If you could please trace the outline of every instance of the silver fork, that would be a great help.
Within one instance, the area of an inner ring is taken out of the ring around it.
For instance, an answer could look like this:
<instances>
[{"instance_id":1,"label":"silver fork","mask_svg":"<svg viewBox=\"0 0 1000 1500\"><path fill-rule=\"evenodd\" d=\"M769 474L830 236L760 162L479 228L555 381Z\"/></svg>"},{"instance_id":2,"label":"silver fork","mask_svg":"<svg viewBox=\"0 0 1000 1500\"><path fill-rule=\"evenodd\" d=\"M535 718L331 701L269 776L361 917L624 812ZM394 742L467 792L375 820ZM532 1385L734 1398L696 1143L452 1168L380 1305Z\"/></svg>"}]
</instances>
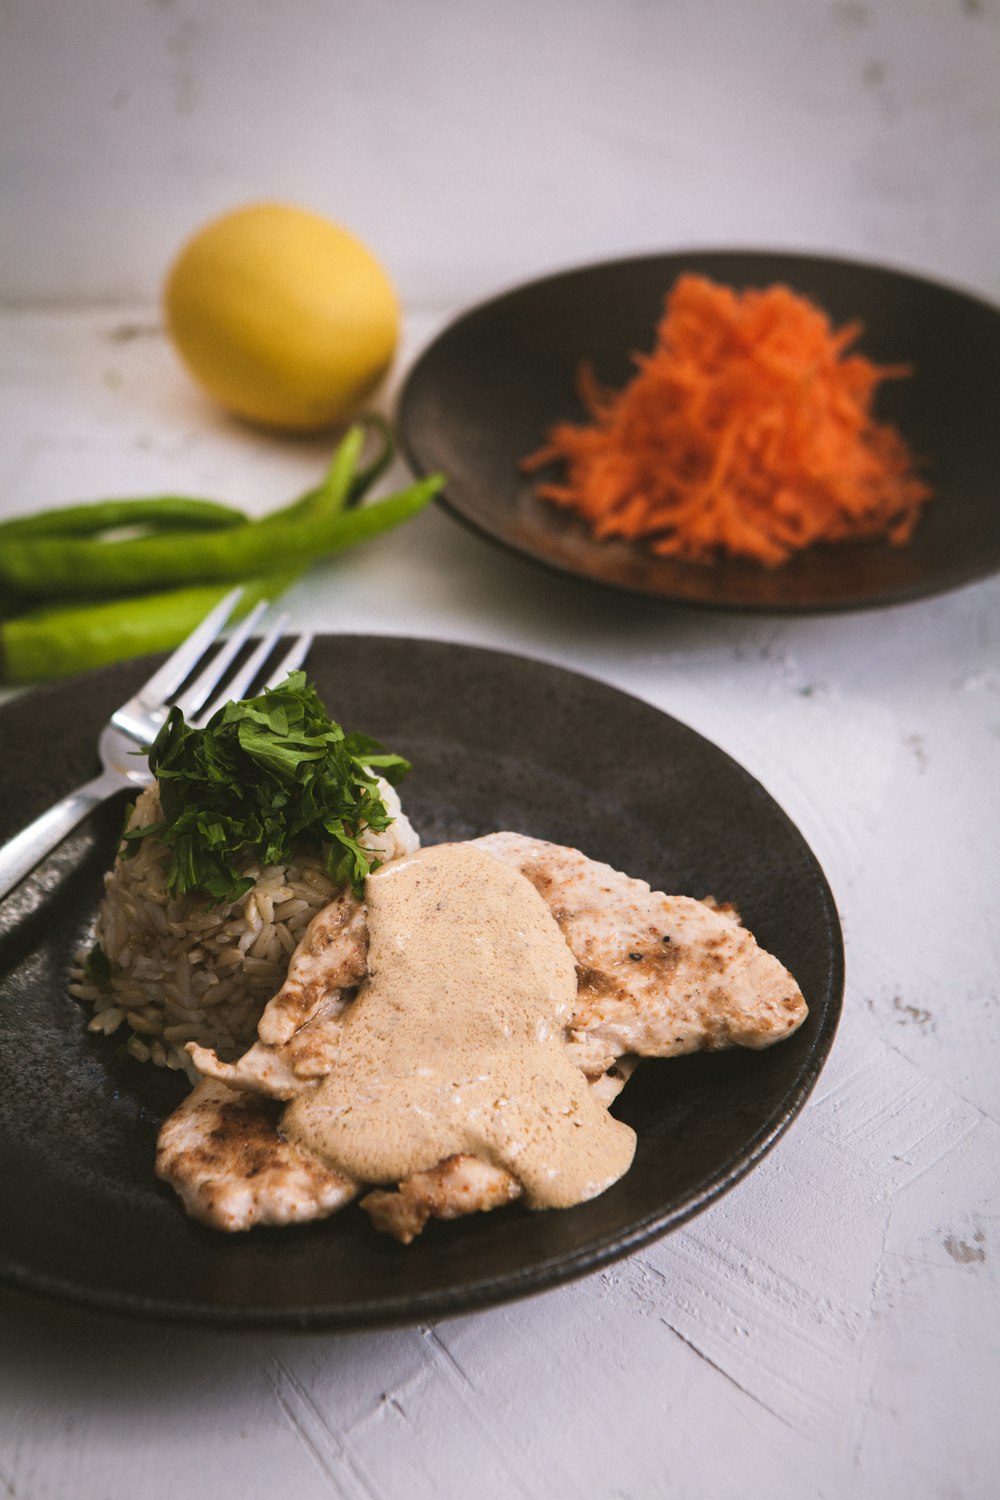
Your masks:
<instances>
[{"instance_id":1,"label":"silver fork","mask_svg":"<svg viewBox=\"0 0 1000 1500\"><path fill-rule=\"evenodd\" d=\"M298 635L268 672L267 668L290 620L288 613L280 614L238 669L226 677L226 673L268 610L267 602L258 603L232 631L214 655L201 664L227 624L243 591L239 587L228 593L135 695L113 712L98 741L103 773L66 796L11 839L0 851L0 899L7 895L86 815L123 788L145 786L153 779L145 756L136 752L154 739L173 705L180 708L189 724L201 728L223 703L275 685L303 662L313 639L311 632Z\"/></svg>"}]
</instances>

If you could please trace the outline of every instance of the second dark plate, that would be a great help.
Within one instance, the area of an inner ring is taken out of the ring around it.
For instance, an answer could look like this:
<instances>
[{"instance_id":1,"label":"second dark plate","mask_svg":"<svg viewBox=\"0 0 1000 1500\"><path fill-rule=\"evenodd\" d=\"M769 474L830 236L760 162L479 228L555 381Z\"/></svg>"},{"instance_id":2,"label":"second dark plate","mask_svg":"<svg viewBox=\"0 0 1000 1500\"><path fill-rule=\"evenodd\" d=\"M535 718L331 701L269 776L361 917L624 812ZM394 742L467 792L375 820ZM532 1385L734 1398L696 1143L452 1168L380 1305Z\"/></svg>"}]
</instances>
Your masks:
<instances>
[{"instance_id":1,"label":"second dark plate","mask_svg":"<svg viewBox=\"0 0 1000 1500\"><path fill-rule=\"evenodd\" d=\"M649 256L580 267L523 285L469 311L446 328L417 361L404 384L398 412L399 440L418 474L442 471L447 479L441 505L485 538L559 571L637 594L700 605L748 610L827 611L889 604L930 595L988 575L1000 568L1000 506L997 502L1000 444L1000 311L969 295L898 270L840 259L780 253L710 251ZM554 421L586 419L575 390L579 364L588 360L602 383L619 389L634 371L629 355L650 350L665 296L678 275L691 271L740 288L784 283L822 306L837 326L860 319L865 328L857 348L879 363L910 364L913 375L880 388L876 414L900 427L935 494L905 549L878 542L813 548L775 571L732 559L707 568L652 555L632 544L593 541L581 523L534 497L532 479L518 472L520 459L537 449Z\"/></svg>"}]
</instances>

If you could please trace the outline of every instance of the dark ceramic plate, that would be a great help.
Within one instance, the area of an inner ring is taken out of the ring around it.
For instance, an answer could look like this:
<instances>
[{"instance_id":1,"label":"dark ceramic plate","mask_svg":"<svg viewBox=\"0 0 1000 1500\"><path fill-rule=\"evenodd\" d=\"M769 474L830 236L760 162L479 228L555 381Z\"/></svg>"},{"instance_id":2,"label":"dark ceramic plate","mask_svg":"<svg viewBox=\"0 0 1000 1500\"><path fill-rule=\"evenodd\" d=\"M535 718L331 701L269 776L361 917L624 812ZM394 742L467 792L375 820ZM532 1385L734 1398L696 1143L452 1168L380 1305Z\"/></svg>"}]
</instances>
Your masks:
<instances>
[{"instance_id":1,"label":"dark ceramic plate","mask_svg":"<svg viewBox=\"0 0 1000 1500\"><path fill-rule=\"evenodd\" d=\"M884 605L929 595L988 575L1000 567L1000 506L997 502L1000 444L1000 311L962 293L892 269L832 259L777 253L705 252L653 256L587 266L527 284L473 309L449 326L419 358L404 385L399 406L400 443L417 473L443 472L448 478L440 503L484 537L563 572L642 595L713 607L779 611L826 611ZM590 361L602 383L619 389L634 372L629 353L650 350L665 295L677 277L688 270L743 288L783 282L819 303L838 326L860 318L865 328L859 347L877 362L910 364L915 374L880 388L876 413L902 430L935 492L907 548L873 542L812 549L775 571L732 559L707 568L652 556L633 544L593 541L581 523L535 498L530 478L519 473L519 460L536 449L555 420L585 418L574 387L580 362Z\"/></svg>"},{"instance_id":2,"label":"dark ceramic plate","mask_svg":"<svg viewBox=\"0 0 1000 1500\"><path fill-rule=\"evenodd\" d=\"M843 978L840 928L825 877L799 832L761 786L720 750L656 709L597 682L539 662L464 646L384 638L324 637L315 644L307 666L334 717L383 739L413 760L404 804L426 843L507 828L571 844L674 892L731 898L761 942L793 969L811 1006L807 1023L791 1039L764 1053L724 1053L642 1064L615 1108L639 1132L637 1157L628 1175L597 1200L571 1210L532 1214L518 1206L430 1227L409 1249L377 1233L356 1206L316 1225L227 1237L194 1225L151 1170L158 1125L184 1092L179 1079L121 1056L118 1041L88 1034L83 1011L64 993L68 965L94 916L121 822L122 805L106 807L0 907L0 1160L3 1164L0 1277L18 1286L95 1307L148 1317L237 1326L340 1328L426 1321L535 1292L594 1270L687 1220L748 1172L801 1108L830 1048L839 1014ZM107 714L147 676L149 661L110 669L20 698L0 710L0 839L93 771L96 734Z\"/></svg>"}]
</instances>

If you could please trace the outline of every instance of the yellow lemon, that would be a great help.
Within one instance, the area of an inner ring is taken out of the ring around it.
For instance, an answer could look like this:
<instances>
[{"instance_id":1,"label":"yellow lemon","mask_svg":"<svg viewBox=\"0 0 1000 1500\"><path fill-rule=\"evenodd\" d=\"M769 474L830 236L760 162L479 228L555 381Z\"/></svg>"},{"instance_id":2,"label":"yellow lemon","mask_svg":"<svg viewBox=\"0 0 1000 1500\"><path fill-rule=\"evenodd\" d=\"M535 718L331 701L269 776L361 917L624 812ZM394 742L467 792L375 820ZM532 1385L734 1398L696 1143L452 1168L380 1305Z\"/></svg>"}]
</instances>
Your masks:
<instances>
[{"instance_id":1,"label":"yellow lemon","mask_svg":"<svg viewBox=\"0 0 1000 1500\"><path fill-rule=\"evenodd\" d=\"M308 210L278 202L244 206L206 225L182 248L165 280L164 303L168 334L195 380L226 409L253 422L279 430L310 431L345 422L355 415L383 378L392 361L399 333L399 305L388 275L366 247L344 228Z\"/></svg>"}]
</instances>

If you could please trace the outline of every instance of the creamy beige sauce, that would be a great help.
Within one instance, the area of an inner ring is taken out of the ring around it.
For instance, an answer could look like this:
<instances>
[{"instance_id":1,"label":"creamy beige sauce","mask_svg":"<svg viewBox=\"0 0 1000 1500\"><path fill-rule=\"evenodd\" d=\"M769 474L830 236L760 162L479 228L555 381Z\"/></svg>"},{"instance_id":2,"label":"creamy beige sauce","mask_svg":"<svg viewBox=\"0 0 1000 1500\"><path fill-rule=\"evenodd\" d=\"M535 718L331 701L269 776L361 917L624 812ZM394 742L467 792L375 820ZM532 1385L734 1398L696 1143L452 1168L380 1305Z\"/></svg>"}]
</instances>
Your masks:
<instances>
[{"instance_id":1,"label":"creamy beige sauce","mask_svg":"<svg viewBox=\"0 0 1000 1500\"><path fill-rule=\"evenodd\" d=\"M394 1184L457 1153L473 1154L506 1169L522 1183L530 1207L565 1207L596 1195L628 1170L635 1148L635 1132L606 1113L565 1051L561 1032L576 992L576 962L544 900L522 874L468 843L432 846L383 866L368 877L369 975L345 1015L335 1065L317 1088L290 1102L281 1128L334 1170L360 1182Z\"/></svg>"}]
</instances>

